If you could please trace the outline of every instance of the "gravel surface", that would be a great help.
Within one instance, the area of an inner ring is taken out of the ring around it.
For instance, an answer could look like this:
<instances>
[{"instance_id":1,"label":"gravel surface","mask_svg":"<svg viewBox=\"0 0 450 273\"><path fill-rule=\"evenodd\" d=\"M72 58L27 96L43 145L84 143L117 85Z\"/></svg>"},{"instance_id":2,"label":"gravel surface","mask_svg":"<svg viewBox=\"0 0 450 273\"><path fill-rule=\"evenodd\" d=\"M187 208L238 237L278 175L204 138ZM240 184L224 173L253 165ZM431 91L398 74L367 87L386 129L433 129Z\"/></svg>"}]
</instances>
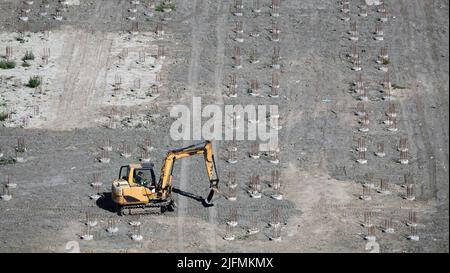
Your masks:
<instances>
[{"instance_id":1,"label":"gravel surface","mask_svg":"<svg viewBox=\"0 0 450 273\"><path fill-rule=\"evenodd\" d=\"M0 181L6 182L8 175L16 185L10 201L0 200L0 252L64 252L73 251L94 252L367 252L372 250L386 252L448 252L448 85L448 1L387 1L388 22L383 23L384 41L374 41L375 22L380 15L376 6L368 6L368 17L357 16L359 1L351 0L351 22L357 22L363 75L369 99L365 106L370 119L369 132L362 133L355 113L357 98L352 89L358 73L354 71L348 55L354 42L349 40L350 22L342 22L339 1L282 1L279 18L270 16L270 1L261 1L261 12L257 17L251 10L252 1L244 1L244 16L233 16L233 1L176 0L176 11L165 14L153 11L153 16L145 16L143 6L139 6L137 19L140 32L154 32L159 21L165 32L163 40L151 40L149 47L164 46L167 57L161 68L160 96L146 103L130 126L109 129L95 121L110 113L98 103L79 103L87 96L97 99L110 97L112 74L88 72L105 69L108 60L118 52L102 40L102 50L91 50L102 37L126 37L131 26L128 1L89 0L69 7L62 21L39 17L36 10L31 11L28 27L18 20L21 1L1 1L0 6L0 38L20 30L36 32L47 28L59 32L72 31L97 33L82 37L93 45L79 47L92 57L83 59L80 69L70 70L70 60L77 64L76 53L61 59L59 75L77 70L84 82L68 81L77 88L86 87L82 94L74 94L67 85L67 95L58 97L54 107L61 116L39 128L0 128L0 154L6 159L15 157L18 138L23 138L27 147L26 162L0 165ZM176 163L174 174L175 187L183 192L174 195L178 205L177 211L161 215L140 216L143 241L131 241L132 227L127 223L137 217L119 217L112 210L108 200L111 180L117 177L120 166L139 160L144 139L150 138L154 149L149 153L158 173L166 151L196 142L171 140L169 130L173 120L168 113L173 104L191 105L193 96L201 96L203 104L231 105L235 104L278 105L280 114L280 164L274 165L264 157L257 160L248 157L251 141L237 141L237 164L226 163L228 141L213 141L223 195L215 195L215 206L205 209L195 196L205 196L209 187L202 158L186 159ZM383 45L388 47L390 80L396 87L393 100L397 110L398 132L389 132L384 122L388 104L380 92L383 73L376 62L376 56ZM271 56L275 46L281 47L280 98L268 97L272 75ZM368 174L373 176L373 183L377 188L381 178L390 181L391 195L381 195L373 188L371 202L359 199ZM271 199L270 174L275 168L281 170L283 201ZM372 211L377 246L368 245L364 237L368 231L362 224L366 211ZM279 243L269 240L274 230L268 225L274 208L278 208L282 239ZM261 199L252 199L247 192L251 175L260 175L263 194ZM236 172L237 200L233 202L225 199L227 178L230 171ZM230 231L237 236L234 241L224 241L229 211L237 209L238 226ZM401 136L409 138L409 165L399 164L398 142ZM85 230L86 211L99 222L91 231L95 240L85 242L79 238ZM413 177L416 201L404 200L403 176L408 173ZM417 212L418 242L407 240L412 230L406 225L410 211ZM366 165L357 164L357 140L364 136L368 148ZM108 138L112 143L113 151L109 152L110 163L100 163L101 147ZM237 77L237 98L227 97L229 76L235 72ZM259 79L262 97L254 97L247 94L251 79ZM243 20L244 42L236 42L233 30L238 20ZM278 43L271 40L271 20L277 20L281 30ZM88 197L96 192L90 185L99 176L101 198L95 202ZM242 68L235 70L233 56L236 45L241 48ZM254 215L262 232L254 235L246 234ZM109 219L115 219L120 232L109 235L105 230ZM373 155L378 142L384 142L387 157L380 158ZM382 232L385 219L391 219L396 232L389 235ZM132 148L132 157L127 159L119 156L124 142ZM261 61L255 64L248 61L252 49L256 49ZM248 37L253 23L259 26L260 37ZM121 118L125 118L134 106L125 104L120 110ZM55 1L50 1L50 13L55 12ZM2 40L0 46L2 52L8 43ZM2 92L13 92L1 85ZM62 105L73 105L67 112ZM134 80L124 72L127 82ZM77 35L69 42L76 45ZM24 49L18 43L17 52Z\"/></svg>"}]
</instances>

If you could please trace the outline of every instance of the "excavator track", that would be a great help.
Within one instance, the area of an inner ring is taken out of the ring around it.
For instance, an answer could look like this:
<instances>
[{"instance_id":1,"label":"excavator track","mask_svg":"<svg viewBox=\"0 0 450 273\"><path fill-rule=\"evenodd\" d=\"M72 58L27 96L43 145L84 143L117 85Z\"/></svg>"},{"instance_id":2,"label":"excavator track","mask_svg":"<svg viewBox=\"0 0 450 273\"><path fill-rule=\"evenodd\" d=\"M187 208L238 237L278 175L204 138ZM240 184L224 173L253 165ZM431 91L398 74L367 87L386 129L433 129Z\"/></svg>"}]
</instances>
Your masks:
<instances>
[{"instance_id":1,"label":"excavator track","mask_svg":"<svg viewBox=\"0 0 450 273\"><path fill-rule=\"evenodd\" d=\"M121 206L118 211L120 215L127 215L148 214L161 214L169 210L173 210L174 206L174 204L173 200L166 200L168 201L164 201L155 203L151 203L139 205L129 205Z\"/></svg>"}]
</instances>

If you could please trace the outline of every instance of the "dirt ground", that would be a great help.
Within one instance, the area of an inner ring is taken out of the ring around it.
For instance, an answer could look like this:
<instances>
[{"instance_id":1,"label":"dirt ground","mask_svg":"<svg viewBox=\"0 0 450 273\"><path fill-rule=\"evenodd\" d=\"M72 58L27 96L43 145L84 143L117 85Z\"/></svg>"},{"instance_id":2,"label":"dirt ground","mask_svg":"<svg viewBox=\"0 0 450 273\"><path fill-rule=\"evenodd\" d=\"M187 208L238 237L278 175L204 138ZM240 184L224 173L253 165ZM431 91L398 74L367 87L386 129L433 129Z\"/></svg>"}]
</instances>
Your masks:
<instances>
[{"instance_id":1,"label":"dirt ground","mask_svg":"<svg viewBox=\"0 0 450 273\"><path fill-rule=\"evenodd\" d=\"M50 1L49 15L38 15L40 0L35 1L27 24L19 20L22 1L8 0L0 2L0 58L4 58L5 46L12 46L17 68L0 71L0 113L13 112L11 119L0 120L0 181L5 184L8 178L18 186L11 190L12 200L0 200L0 252L360 252L449 252L448 126L449 100L448 1L393 0L385 2L389 20L383 23L384 41L374 41L375 23L380 16L376 5L368 6L368 17L358 16L358 7L363 1L350 0L351 22L342 21L341 1L317 0L281 0L280 17L271 16L270 0L261 0L261 13L257 16L252 10L252 1L244 0L244 16L234 16L234 1L175 0L176 11L164 13L138 5L139 34L131 34L130 2L122 0L101 0L71 1L61 21L53 20L57 1ZM193 96L201 96L203 105L277 104L280 112L280 162L277 166L264 159L249 159L250 141L238 141L237 165L226 163L228 141L214 141L221 187L225 193L229 171L236 171L237 201L232 202L217 194L214 207L205 208L195 197L206 195L209 186L201 157L177 162L174 172L177 210L161 215L140 216L143 241L131 241L132 228L128 222L136 217L116 215L108 201L111 181L118 176L119 167L141 159L140 151L145 139L151 139L150 159L155 163L157 175L166 151L190 143L170 139L169 128L174 119L169 116L170 107L176 104L191 105ZM363 75L369 99L365 104L370 121L370 132L361 132L355 111L358 100L352 89L357 76L348 57L353 41L349 40L350 22L357 23ZM384 122L388 105L380 92L383 75L375 58L383 45L388 47L390 80L395 87L392 102L396 103L398 132L390 132ZM269 97L272 72L271 59L274 46L280 46L280 98ZM391 194L383 195L372 189L370 201L361 200L362 184L368 183L367 175L371 175L376 189L383 178L389 181ZM272 190L269 186L271 170L280 169L284 197L282 202L271 198ZM261 199L253 199L246 193L250 177L257 174L262 178L263 195ZM238 226L233 229L234 241L224 241L229 210L237 209ZM43 75L46 95L36 93L25 85L29 77L36 74ZM85 229L86 211L99 222L91 231L94 237L92 241L81 240L80 235ZM281 225L281 241L270 240L273 230L268 224L276 207ZM400 137L408 137L409 164L400 164L398 148ZM367 242L368 228L362 226L366 212L371 212L377 244ZM405 200L404 174L411 174L414 184L415 201ZM368 150L366 154L367 164L357 163L357 140L364 136ZM17 156L15 149L19 138L23 139L27 148L24 162L13 163L8 160ZM417 241L407 239L413 229L407 225L411 211L417 212ZM100 163L101 149L107 139L111 141L110 163ZM228 97L229 74L237 74L237 98ZM247 94L251 79L259 79L262 96L254 97ZM26 50L32 50L36 56L30 67L22 67L20 60ZM243 20L244 42L235 42L235 22ZM94 202L89 196L97 192L89 185L96 179L101 183L101 198ZM241 48L242 68L237 70L232 59L236 45ZM271 41L272 20L277 20L280 27L279 42ZM40 64L42 47L52 48L48 66ZM105 232L109 219L115 219L119 230L115 235ZM251 236L246 231L254 217L261 231ZM384 143L386 156L381 158L374 155L378 141ZM123 63L114 62L122 48L128 48L129 55ZM117 73L121 75L123 88L118 95L113 90ZM154 56L157 46L164 47L166 59L158 61ZM384 221L391 219L395 234L383 233ZM260 63L249 63L251 49L258 49ZM120 155L124 144L131 148L132 158L125 158ZM249 37L253 25L259 26L260 37ZM132 91L135 78L141 78L141 89ZM146 52L146 60L139 64L139 50ZM29 108L40 105L40 115L34 115ZM155 33L158 25L164 30L162 38ZM22 87L14 86L18 77ZM45 40L46 30L51 38Z\"/></svg>"}]
</instances>

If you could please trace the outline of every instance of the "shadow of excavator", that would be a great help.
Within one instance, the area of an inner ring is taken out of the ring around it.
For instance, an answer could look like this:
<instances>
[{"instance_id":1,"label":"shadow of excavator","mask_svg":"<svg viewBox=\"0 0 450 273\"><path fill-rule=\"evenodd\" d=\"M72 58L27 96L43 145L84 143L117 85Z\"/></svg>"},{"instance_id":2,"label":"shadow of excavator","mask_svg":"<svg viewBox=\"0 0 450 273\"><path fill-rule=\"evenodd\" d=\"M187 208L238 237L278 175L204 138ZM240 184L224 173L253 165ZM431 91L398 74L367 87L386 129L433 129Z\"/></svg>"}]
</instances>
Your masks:
<instances>
[{"instance_id":1,"label":"shadow of excavator","mask_svg":"<svg viewBox=\"0 0 450 273\"><path fill-rule=\"evenodd\" d=\"M201 196L191 193L178 189L174 187L172 190L173 192L185 197L187 197L199 202L205 207L210 207L214 205L212 204L207 204L209 203L205 202L205 198Z\"/></svg>"},{"instance_id":2,"label":"shadow of excavator","mask_svg":"<svg viewBox=\"0 0 450 273\"><path fill-rule=\"evenodd\" d=\"M100 198L96 200L96 205L100 208L110 212L116 212L116 208L111 196L111 192L104 192L102 193Z\"/></svg>"}]
</instances>

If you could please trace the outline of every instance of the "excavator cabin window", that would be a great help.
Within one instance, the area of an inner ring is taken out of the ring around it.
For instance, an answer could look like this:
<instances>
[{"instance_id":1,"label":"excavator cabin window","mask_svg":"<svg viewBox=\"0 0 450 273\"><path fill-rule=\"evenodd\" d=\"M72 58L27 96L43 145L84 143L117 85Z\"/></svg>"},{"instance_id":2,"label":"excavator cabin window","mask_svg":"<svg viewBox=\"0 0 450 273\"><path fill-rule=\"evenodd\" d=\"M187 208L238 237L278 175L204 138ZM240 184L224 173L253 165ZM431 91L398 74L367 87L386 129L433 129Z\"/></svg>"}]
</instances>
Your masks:
<instances>
[{"instance_id":1,"label":"excavator cabin window","mask_svg":"<svg viewBox=\"0 0 450 273\"><path fill-rule=\"evenodd\" d=\"M130 175L131 172L132 177L131 181L142 186L153 187L156 185L156 180L154 172L152 166L154 165L143 165L143 167L141 168L130 168L130 166L122 166L120 169L119 175L119 179L123 179L124 180L129 181Z\"/></svg>"},{"instance_id":2,"label":"excavator cabin window","mask_svg":"<svg viewBox=\"0 0 450 273\"><path fill-rule=\"evenodd\" d=\"M155 176L153 170L153 169L142 168L140 169L134 169L133 172L133 182L139 184L143 186L154 186L155 184Z\"/></svg>"}]
</instances>

